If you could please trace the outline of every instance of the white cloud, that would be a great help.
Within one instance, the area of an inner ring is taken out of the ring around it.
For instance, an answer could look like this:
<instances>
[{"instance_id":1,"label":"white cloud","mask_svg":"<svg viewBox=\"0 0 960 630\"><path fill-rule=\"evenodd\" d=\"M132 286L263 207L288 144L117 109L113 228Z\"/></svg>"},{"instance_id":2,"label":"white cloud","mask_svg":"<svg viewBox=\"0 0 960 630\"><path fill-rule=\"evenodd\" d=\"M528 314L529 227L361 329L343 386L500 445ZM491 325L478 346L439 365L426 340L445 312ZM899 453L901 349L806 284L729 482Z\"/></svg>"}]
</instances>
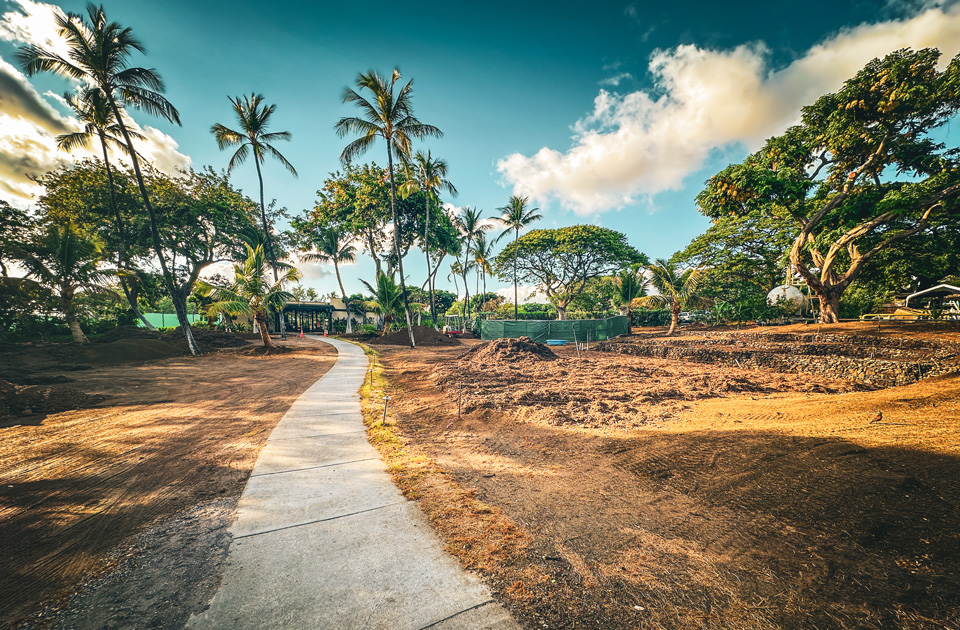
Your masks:
<instances>
[{"instance_id":1,"label":"white cloud","mask_svg":"<svg viewBox=\"0 0 960 630\"><path fill-rule=\"evenodd\" d=\"M625 73L619 73L613 76L604 79L600 81L600 85L609 85L614 87L618 87L623 80L633 79L633 76L629 73L623 72Z\"/></svg>"},{"instance_id":2,"label":"white cloud","mask_svg":"<svg viewBox=\"0 0 960 630\"><path fill-rule=\"evenodd\" d=\"M774 72L768 68L768 51L762 43L743 45L731 50L715 51L688 45L654 53L648 65L657 91L637 91L622 95L603 89L595 99L593 111L574 124L573 146L565 152L545 147L531 157L516 153L499 160L497 169L516 194L529 195L542 204L556 199L563 207L585 215L623 207L643 196L680 188L685 177L701 167L712 150L742 143L753 151L767 138L799 120L800 107L841 86L870 60L902 47L938 47L944 54L944 62L957 54L960 43L960 4L947 9L933 8L911 18L861 26L844 31L815 46L790 65Z\"/></svg>"},{"instance_id":3,"label":"white cloud","mask_svg":"<svg viewBox=\"0 0 960 630\"><path fill-rule=\"evenodd\" d=\"M68 155L56 147L56 136L78 130L82 127L75 119L61 115L33 86L25 75L8 62L0 58L0 198L21 208L30 205L41 191L31 178L78 160L101 155L96 147L76 150ZM29 0L17 0L21 10L0 14L0 39L20 44L33 43L64 54L66 45L57 33L53 16L58 7ZM137 150L159 170L172 174L191 165L191 159L178 151L178 143L170 136L153 127L140 125L127 115L126 120L130 127L146 136L146 140L135 144ZM63 104L63 98L49 91L45 95Z\"/></svg>"},{"instance_id":4,"label":"white cloud","mask_svg":"<svg viewBox=\"0 0 960 630\"><path fill-rule=\"evenodd\" d=\"M537 292L537 285L521 285L517 286L517 294L520 304L536 302ZM495 290L496 294L504 297L507 303L514 304L514 287L512 286Z\"/></svg>"}]
</instances>

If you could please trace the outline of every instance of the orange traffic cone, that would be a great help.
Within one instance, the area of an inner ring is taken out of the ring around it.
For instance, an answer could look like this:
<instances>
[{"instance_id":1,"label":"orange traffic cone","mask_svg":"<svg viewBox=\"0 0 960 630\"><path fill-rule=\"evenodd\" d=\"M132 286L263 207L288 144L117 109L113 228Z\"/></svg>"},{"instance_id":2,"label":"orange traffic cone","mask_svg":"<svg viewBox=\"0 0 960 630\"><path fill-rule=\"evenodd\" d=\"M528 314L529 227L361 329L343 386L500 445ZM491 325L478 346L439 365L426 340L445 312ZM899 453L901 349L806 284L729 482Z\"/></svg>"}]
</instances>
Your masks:
<instances>
[{"instance_id":1,"label":"orange traffic cone","mask_svg":"<svg viewBox=\"0 0 960 630\"><path fill-rule=\"evenodd\" d=\"M327 333L328 332L324 331L324 335L322 336L327 337Z\"/></svg>"},{"instance_id":2,"label":"orange traffic cone","mask_svg":"<svg viewBox=\"0 0 960 630\"><path fill-rule=\"evenodd\" d=\"M302 338L304 338L304 334L302 330L303 329L301 329L299 337Z\"/></svg>"}]
</instances>

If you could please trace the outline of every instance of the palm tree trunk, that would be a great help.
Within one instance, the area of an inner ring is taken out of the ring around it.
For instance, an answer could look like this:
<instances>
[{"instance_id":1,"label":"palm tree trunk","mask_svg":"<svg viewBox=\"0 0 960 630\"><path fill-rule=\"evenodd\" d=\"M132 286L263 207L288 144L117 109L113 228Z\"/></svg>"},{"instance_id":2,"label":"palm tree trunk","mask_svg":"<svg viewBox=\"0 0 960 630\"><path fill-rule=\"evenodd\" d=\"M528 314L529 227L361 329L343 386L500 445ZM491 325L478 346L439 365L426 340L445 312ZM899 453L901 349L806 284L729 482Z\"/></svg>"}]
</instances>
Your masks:
<instances>
[{"instance_id":1,"label":"palm tree trunk","mask_svg":"<svg viewBox=\"0 0 960 630\"><path fill-rule=\"evenodd\" d=\"M519 319L518 314L518 287L517 264L517 245L519 233L519 228L515 228L515 244L513 260L513 268L515 296L515 321Z\"/></svg>"},{"instance_id":2,"label":"palm tree trunk","mask_svg":"<svg viewBox=\"0 0 960 630\"><path fill-rule=\"evenodd\" d=\"M263 311L257 311L255 315L255 319L258 325L262 342L265 348L273 348L275 347L270 338L267 326L266 313Z\"/></svg>"},{"instance_id":3,"label":"palm tree trunk","mask_svg":"<svg viewBox=\"0 0 960 630\"><path fill-rule=\"evenodd\" d=\"M336 275L343 299L346 311L346 330L347 334L352 334L352 324L351 320L352 318L349 307L349 304L342 281L336 256L334 256L333 259Z\"/></svg>"},{"instance_id":4,"label":"palm tree trunk","mask_svg":"<svg viewBox=\"0 0 960 630\"><path fill-rule=\"evenodd\" d=\"M413 330L411 317L405 283L404 274L402 263L402 257L399 245L399 235L400 225L397 218L395 203L395 191L394 174L392 154L392 140L388 139L387 145L388 151L388 161L390 177L390 195L392 218L394 225L394 247L397 258L400 277L401 290L403 298L404 310L411 347L415 349L416 345Z\"/></svg>"},{"instance_id":5,"label":"palm tree trunk","mask_svg":"<svg viewBox=\"0 0 960 630\"><path fill-rule=\"evenodd\" d=\"M275 284L278 282L277 261L277 257L273 247L271 234L267 222L265 207L264 188L259 155L256 149L254 151L254 158L259 182L261 217L267 245L267 254L270 260ZM282 311L279 316L280 330L281 339L285 341L286 337L285 317Z\"/></svg>"},{"instance_id":6,"label":"palm tree trunk","mask_svg":"<svg viewBox=\"0 0 960 630\"><path fill-rule=\"evenodd\" d=\"M88 339L83 332L79 324L74 308L72 290L65 290L61 289L61 302L64 315L73 338L74 342L84 344L89 343Z\"/></svg>"},{"instance_id":7,"label":"palm tree trunk","mask_svg":"<svg viewBox=\"0 0 960 630\"><path fill-rule=\"evenodd\" d=\"M426 211L424 235L424 248L428 274L428 288L430 303L430 310L435 329L437 325L437 321L433 287L432 283L430 280L432 276L431 271L431 267L429 241L430 196L431 192L428 187L426 202Z\"/></svg>"},{"instance_id":8,"label":"palm tree trunk","mask_svg":"<svg viewBox=\"0 0 960 630\"><path fill-rule=\"evenodd\" d=\"M377 277L379 277L382 273L381 262L379 257L376 252L373 231L372 229L368 229L366 234L368 241L368 246L376 267Z\"/></svg>"},{"instance_id":9,"label":"palm tree trunk","mask_svg":"<svg viewBox=\"0 0 960 630\"><path fill-rule=\"evenodd\" d=\"M119 235L120 245L118 253L118 269L123 269L125 265L127 244L126 235L116 201L115 188L112 170L108 156L108 151L104 134L99 133L110 194L111 205L115 218ZM148 330L155 331L157 330L145 317L138 307L136 300L131 298L131 293L125 279L121 275L119 282L126 299L132 311Z\"/></svg>"},{"instance_id":10,"label":"palm tree trunk","mask_svg":"<svg viewBox=\"0 0 960 630\"><path fill-rule=\"evenodd\" d=\"M137 156L127 129L111 92L104 90L125 140L141 195L150 220L151 234L154 247L168 291L176 304L175 294L176 288L174 278L167 265L163 253L156 214L149 200L149 196L145 187ZM178 320L183 331L190 351L193 356L198 356L202 353L193 336L191 327L185 311L181 314L179 308L177 312Z\"/></svg>"},{"instance_id":11,"label":"palm tree trunk","mask_svg":"<svg viewBox=\"0 0 960 630\"><path fill-rule=\"evenodd\" d=\"M676 330L678 326L679 319L680 307L679 303L673 303L671 310L671 324L665 336L671 336Z\"/></svg>"}]
</instances>

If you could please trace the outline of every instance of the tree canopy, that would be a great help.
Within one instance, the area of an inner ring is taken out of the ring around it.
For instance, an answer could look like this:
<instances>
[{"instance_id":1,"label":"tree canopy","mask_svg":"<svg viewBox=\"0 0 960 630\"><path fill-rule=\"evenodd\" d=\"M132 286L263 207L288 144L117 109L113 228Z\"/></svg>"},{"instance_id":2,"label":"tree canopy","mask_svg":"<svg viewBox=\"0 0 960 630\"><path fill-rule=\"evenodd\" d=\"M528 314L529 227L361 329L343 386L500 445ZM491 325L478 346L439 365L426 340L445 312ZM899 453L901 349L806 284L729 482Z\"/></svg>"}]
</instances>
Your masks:
<instances>
[{"instance_id":1,"label":"tree canopy","mask_svg":"<svg viewBox=\"0 0 960 630\"><path fill-rule=\"evenodd\" d=\"M942 72L936 68L940 53L935 49L911 50L903 49L869 63L834 94L827 94L802 110L802 123L767 141L764 147L740 164L731 165L709 180L697 199L701 212L713 218L758 213L790 216L800 228L789 252L789 260L820 300L822 321L837 322L840 297L874 256L909 237L927 230L936 214L956 213L960 189L959 152L931 139L929 132L947 123L960 110L960 58L954 58Z\"/></svg>"},{"instance_id":2,"label":"tree canopy","mask_svg":"<svg viewBox=\"0 0 960 630\"><path fill-rule=\"evenodd\" d=\"M504 248L495 258L495 271L502 280L510 280L513 276L513 264L516 257L517 276L520 281L537 285L557 309L560 320L565 318L567 308L575 297L581 292L591 278L608 275L632 264L646 264L647 257L629 245L624 234L607 228L589 225L578 225L564 228L532 230Z\"/></svg>"}]
</instances>

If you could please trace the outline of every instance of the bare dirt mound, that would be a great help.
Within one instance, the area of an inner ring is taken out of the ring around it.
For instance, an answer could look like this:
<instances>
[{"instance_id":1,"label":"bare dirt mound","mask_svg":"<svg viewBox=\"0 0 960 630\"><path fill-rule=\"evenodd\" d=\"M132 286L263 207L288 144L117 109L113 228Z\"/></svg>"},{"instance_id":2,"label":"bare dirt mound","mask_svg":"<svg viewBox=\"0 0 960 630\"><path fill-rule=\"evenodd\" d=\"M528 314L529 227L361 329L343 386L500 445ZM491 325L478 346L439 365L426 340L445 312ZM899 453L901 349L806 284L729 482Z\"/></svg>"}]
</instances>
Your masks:
<instances>
[{"instance_id":1,"label":"bare dirt mound","mask_svg":"<svg viewBox=\"0 0 960 630\"><path fill-rule=\"evenodd\" d=\"M19 386L4 380L0 380L0 426L9 425L4 420L17 417L57 412L88 407L104 400L104 396L86 394L74 388L55 385L33 385Z\"/></svg>"},{"instance_id":2,"label":"bare dirt mound","mask_svg":"<svg viewBox=\"0 0 960 630\"><path fill-rule=\"evenodd\" d=\"M197 328L192 328L193 336L197 343L203 348L213 348L217 349L242 347L248 345L247 341L235 333ZM175 330L163 333L159 338L168 343L176 344L186 340L181 328L177 327Z\"/></svg>"},{"instance_id":3,"label":"bare dirt mound","mask_svg":"<svg viewBox=\"0 0 960 630\"><path fill-rule=\"evenodd\" d=\"M523 362L539 362L556 360L558 356L545 345L534 342L529 337L518 337L520 338L501 339L487 342L477 345L460 357L461 362L465 360L475 364L493 365Z\"/></svg>"},{"instance_id":4,"label":"bare dirt mound","mask_svg":"<svg viewBox=\"0 0 960 630\"><path fill-rule=\"evenodd\" d=\"M159 339L162 333L131 325L126 326L119 326L106 332L95 341L101 343L107 343L123 339Z\"/></svg>"},{"instance_id":5,"label":"bare dirt mound","mask_svg":"<svg viewBox=\"0 0 960 630\"><path fill-rule=\"evenodd\" d=\"M415 341L418 346L450 346L461 345L459 341L451 338L429 327L419 326L414 326L413 330ZM373 345L409 345L409 334L406 327L391 334L369 341Z\"/></svg>"}]
</instances>

